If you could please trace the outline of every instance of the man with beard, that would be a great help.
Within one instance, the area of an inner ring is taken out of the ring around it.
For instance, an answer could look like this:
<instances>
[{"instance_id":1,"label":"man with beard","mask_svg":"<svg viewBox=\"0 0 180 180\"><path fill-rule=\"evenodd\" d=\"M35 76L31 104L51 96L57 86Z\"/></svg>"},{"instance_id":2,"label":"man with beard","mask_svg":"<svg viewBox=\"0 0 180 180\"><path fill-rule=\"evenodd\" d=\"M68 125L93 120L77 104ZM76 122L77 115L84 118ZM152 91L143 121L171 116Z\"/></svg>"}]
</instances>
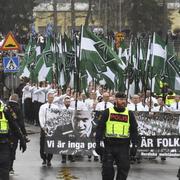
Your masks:
<instances>
[{"instance_id":1,"label":"man with beard","mask_svg":"<svg viewBox=\"0 0 180 180\"><path fill-rule=\"evenodd\" d=\"M129 153L130 145L130 141L132 144L132 148L131 153L134 157L136 154L138 135L137 126L138 126L133 113L126 108L126 94L119 92L115 94L115 106L107 109L103 112L102 117L99 122L97 126L96 135L96 152L102 156L102 180L113 180L115 175L113 164L116 163L117 167L117 173L116 180L126 180L127 178L130 167ZM104 148L100 145L102 140L104 143Z\"/></svg>"}]
</instances>

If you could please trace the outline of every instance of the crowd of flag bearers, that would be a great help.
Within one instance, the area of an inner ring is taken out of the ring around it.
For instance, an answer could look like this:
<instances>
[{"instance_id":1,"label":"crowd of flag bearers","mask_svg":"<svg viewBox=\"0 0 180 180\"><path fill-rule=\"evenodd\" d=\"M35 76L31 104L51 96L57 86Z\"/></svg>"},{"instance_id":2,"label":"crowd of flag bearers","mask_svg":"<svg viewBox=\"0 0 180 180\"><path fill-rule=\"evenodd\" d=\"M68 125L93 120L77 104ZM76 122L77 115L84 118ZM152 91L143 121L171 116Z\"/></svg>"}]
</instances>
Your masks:
<instances>
[{"instance_id":1,"label":"crowd of flag bearers","mask_svg":"<svg viewBox=\"0 0 180 180\"><path fill-rule=\"evenodd\" d=\"M53 99L52 104L60 109L67 109L76 110L74 109L85 111L103 111L108 108L114 107L115 97L115 92L106 88L105 86L101 85L95 85L97 86L90 85L88 88L88 93L76 92L73 88L67 87L66 89L62 89L54 84L51 84L47 82L41 82L38 84L32 84L28 81L22 90L22 102L26 121L31 124L42 127L42 123L39 114L39 110L42 106L44 104L48 102L48 94L53 94ZM173 93L171 89L169 89L169 95L167 92L166 96L156 96L151 94L150 90L147 90L145 95L142 93L135 94L130 96L127 100L127 106L128 110L133 111L169 112L180 112L180 95ZM64 157L61 162L66 162ZM77 98L77 105L75 108L76 100ZM98 160L98 158L96 157L93 159Z\"/></svg>"},{"instance_id":2,"label":"crowd of flag bearers","mask_svg":"<svg viewBox=\"0 0 180 180\"><path fill-rule=\"evenodd\" d=\"M39 115L39 111L44 104L48 102L48 98L49 94L53 94L53 100L51 103L61 109L73 109L85 111L103 111L115 106L116 99L115 97L117 89L126 90L127 97L126 102L127 110L132 111L161 112L176 112L180 111L179 98L179 94L175 94L170 88L178 90L179 80L179 64L175 55L174 51L170 51L166 43L155 33L149 37L148 43L143 42L141 38L134 37L129 40L129 47L122 38L119 46L110 47L107 43L87 29L82 27L80 35L75 33L73 37L68 39L65 34L62 42L61 36L53 41L51 36L47 37L46 42L40 51L32 36L29 43L26 51L23 63L21 65L21 69L18 75L27 77L31 79L33 83L29 81L22 90L22 101L24 113L27 122L36 126L40 125L42 130L41 137L41 150L44 148L42 147L44 136L41 119ZM42 152L43 165L51 166L51 159L45 159ZM66 155L62 154L62 163L66 163ZM67 158L73 163L74 157L71 156ZM95 156L93 160L98 161L98 156ZM168 83L169 88L165 87L165 83ZM106 85L100 85L102 80ZM53 75L57 80L52 80ZM89 156L89 161L91 160L91 156ZM46 78L49 82L44 81ZM159 93L162 89L162 94ZM161 83L163 84L161 88Z\"/></svg>"},{"instance_id":3,"label":"crowd of flag bearers","mask_svg":"<svg viewBox=\"0 0 180 180\"><path fill-rule=\"evenodd\" d=\"M41 105L47 102L47 97L48 93L53 93L54 97L53 104L57 105L59 109L64 109L64 100L67 95L70 99L70 108L79 110L98 111L102 111L113 106L114 106L115 92L104 87L102 85L96 86L96 89L89 87L90 92L86 93L80 92L76 92L73 88L68 87L64 90L51 84L47 82L41 82L37 85L38 84L32 84L28 82L22 90L22 102L26 120L30 123L36 125L39 123L38 113ZM168 93L165 98L162 96L156 96L151 94L150 90L146 90L146 96L142 93L135 94L130 96L127 100L127 108L132 111L142 111L165 112L169 112L180 111L180 95L173 93L173 95L168 95ZM75 107L75 101L77 97L77 107ZM170 88L169 92L173 92Z\"/></svg>"}]
</instances>

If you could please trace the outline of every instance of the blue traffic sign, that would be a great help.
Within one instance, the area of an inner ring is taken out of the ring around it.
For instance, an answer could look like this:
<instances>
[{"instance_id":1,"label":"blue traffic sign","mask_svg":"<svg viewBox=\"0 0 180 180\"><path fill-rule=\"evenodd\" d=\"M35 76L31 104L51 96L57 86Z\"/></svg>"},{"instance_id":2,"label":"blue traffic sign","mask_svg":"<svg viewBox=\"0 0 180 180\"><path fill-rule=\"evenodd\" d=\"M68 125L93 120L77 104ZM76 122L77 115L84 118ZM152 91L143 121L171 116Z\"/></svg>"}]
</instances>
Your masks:
<instances>
[{"instance_id":1,"label":"blue traffic sign","mask_svg":"<svg viewBox=\"0 0 180 180\"><path fill-rule=\"evenodd\" d=\"M4 72L18 72L19 70L19 58L14 56L15 57L3 57L3 62Z\"/></svg>"}]
</instances>

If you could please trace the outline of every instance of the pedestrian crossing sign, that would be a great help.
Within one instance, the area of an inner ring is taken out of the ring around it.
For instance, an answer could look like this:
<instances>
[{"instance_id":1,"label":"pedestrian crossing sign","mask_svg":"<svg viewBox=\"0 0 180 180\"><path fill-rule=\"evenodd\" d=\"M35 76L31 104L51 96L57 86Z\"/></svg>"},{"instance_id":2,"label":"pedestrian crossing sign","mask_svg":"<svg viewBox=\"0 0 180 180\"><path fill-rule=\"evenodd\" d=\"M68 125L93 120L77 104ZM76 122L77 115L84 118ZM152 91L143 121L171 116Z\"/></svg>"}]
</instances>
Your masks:
<instances>
[{"instance_id":1,"label":"pedestrian crossing sign","mask_svg":"<svg viewBox=\"0 0 180 180\"><path fill-rule=\"evenodd\" d=\"M4 72L18 72L19 70L19 58L17 57L5 57L4 56L3 61Z\"/></svg>"},{"instance_id":2,"label":"pedestrian crossing sign","mask_svg":"<svg viewBox=\"0 0 180 180\"><path fill-rule=\"evenodd\" d=\"M2 51L13 50L19 50L20 49L20 45L19 44L14 37L15 36L11 33L13 32L9 32L5 39L3 44L1 48Z\"/></svg>"}]
</instances>

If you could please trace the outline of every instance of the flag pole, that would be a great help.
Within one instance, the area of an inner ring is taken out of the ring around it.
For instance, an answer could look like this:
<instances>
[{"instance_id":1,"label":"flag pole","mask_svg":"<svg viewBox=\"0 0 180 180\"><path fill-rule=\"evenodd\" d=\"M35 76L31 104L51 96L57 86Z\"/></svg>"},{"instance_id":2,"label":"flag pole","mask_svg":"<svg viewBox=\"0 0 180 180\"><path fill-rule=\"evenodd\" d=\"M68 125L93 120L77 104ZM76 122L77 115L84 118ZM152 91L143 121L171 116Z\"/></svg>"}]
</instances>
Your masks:
<instances>
[{"instance_id":1,"label":"flag pole","mask_svg":"<svg viewBox=\"0 0 180 180\"><path fill-rule=\"evenodd\" d=\"M75 96L76 94L75 99L75 110L77 110L77 103L78 99L79 87L79 72L77 60L77 41L76 34L77 33L73 32L73 41L75 54L74 59L74 64L75 68L74 73L75 80L74 78L75 82L74 80L74 86L76 89L76 93Z\"/></svg>"},{"instance_id":2,"label":"flag pole","mask_svg":"<svg viewBox=\"0 0 180 180\"><path fill-rule=\"evenodd\" d=\"M165 51L166 55L165 53L165 59L163 68L162 79L163 77L162 82L162 91L164 104L166 104L166 95L164 89L165 89L164 82L165 77L165 73L166 69L165 71L167 60L167 50L168 38L168 34L166 34L166 42Z\"/></svg>"},{"instance_id":3,"label":"flag pole","mask_svg":"<svg viewBox=\"0 0 180 180\"><path fill-rule=\"evenodd\" d=\"M144 76L144 89L143 87L144 91L144 106L145 104L146 96L146 92L148 88L146 87L148 87L148 83L149 71L149 65L148 65L150 60L150 56L151 46L151 35L149 35L148 46L148 48L146 56L146 60L144 73L143 78Z\"/></svg>"},{"instance_id":4,"label":"flag pole","mask_svg":"<svg viewBox=\"0 0 180 180\"><path fill-rule=\"evenodd\" d=\"M151 108L152 100L151 95L152 97L152 84L153 82L152 83L153 79L152 75L153 77L153 72L154 58L154 51L153 53L154 49L152 46L152 50L151 63L150 75L151 77L151 82L150 95L150 101L149 112L151 112ZM155 33L154 31L153 38L153 46L155 43Z\"/></svg>"},{"instance_id":5,"label":"flag pole","mask_svg":"<svg viewBox=\"0 0 180 180\"><path fill-rule=\"evenodd\" d=\"M126 80L125 84L125 86L127 81L127 89L126 87L127 91L127 100L129 95L130 81L130 72L128 71L130 71L129 67L131 58L133 57L131 57L132 53L132 41L133 37L131 36L129 48L129 54L128 52L129 55L126 68L127 70L127 74L126 72L127 75L125 79L126 79L125 82Z\"/></svg>"}]
</instances>

